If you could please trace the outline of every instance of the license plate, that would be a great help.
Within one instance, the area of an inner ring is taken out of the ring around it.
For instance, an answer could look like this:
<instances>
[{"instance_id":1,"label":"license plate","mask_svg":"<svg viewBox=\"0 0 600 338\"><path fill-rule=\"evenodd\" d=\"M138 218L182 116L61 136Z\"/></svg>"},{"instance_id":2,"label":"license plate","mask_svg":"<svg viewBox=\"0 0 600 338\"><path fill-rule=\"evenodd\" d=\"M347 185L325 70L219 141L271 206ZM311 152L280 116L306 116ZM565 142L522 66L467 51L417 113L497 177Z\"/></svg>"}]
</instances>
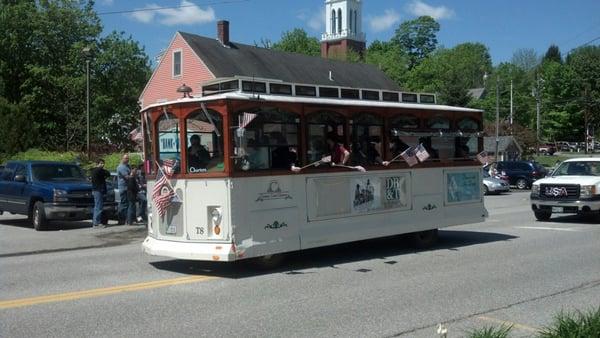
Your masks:
<instances>
[{"instance_id":1,"label":"license plate","mask_svg":"<svg viewBox=\"0 0 600 338\"><path fill-rule=\"evenodd\" d=\"M562 213L563 211L563 207L552 207L552 212L555 213Z\"/></svg>"}]
</instances>

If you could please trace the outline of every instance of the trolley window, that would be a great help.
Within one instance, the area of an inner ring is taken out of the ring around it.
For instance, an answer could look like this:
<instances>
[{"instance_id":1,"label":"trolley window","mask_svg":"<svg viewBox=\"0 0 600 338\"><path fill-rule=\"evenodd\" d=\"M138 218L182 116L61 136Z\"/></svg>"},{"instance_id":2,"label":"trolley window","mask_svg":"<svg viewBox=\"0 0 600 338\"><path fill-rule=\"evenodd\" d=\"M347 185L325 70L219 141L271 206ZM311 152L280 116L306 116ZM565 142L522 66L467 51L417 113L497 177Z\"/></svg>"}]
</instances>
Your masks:
<instances>
[{"instance_id":1,"label":"trolley window","mask_svg":"<svg viewBox=\"0 0 600 338\"><path fill-rule=\"evenodd\" d=\"M354 165L359 165L363 166L370 165L378 165L383 163L382 155L383 125L383 118L370 113L359 113L353 117L351 133L351 150L352 155L351 160Z\"/></svg>"},{"instance_id":2,"label":"trolley window","mask_svg":"<svg viewBox=\"0 0 600 338\"><path fill-rule=\"evenodd\" d=\"M159 118L157 123L158 145L158 160L160 165L166 160L173 160L175 164L174 167L174 173L179 173L180 169L181 153L179 137L180 133L179 121L175 115L165 111Z\"/></svg>"},{"instance_id":3,"label":"trolley window","mask_svg":"<svg viewBox=\"0 0 600 338\"><path fill-rule=\"evenodd\" d=\"M331 138L338 142L344 142L345 138L345 120L344 116L338 113L329 111L324 111L311 114L307 118L308 130L307 134L308 138L307 159L310 162L318 161L324 156L331 153L331 150L327 142L327 138Z\"/></svg>"},{"instance_id":4,"label":"trolley window","mask_svg":"<svg viewBox=\"0 0 600 338\"><path fill-rule=\"evenodd\" d=\"M219 172L224 170L223 153L223 130L222 117L218 112L207 109L206 113L202 110L198 110L191 113L185 120L186 132L186 149L187 173L194 174L208 172Z\"/></svg>"}]
</instances>

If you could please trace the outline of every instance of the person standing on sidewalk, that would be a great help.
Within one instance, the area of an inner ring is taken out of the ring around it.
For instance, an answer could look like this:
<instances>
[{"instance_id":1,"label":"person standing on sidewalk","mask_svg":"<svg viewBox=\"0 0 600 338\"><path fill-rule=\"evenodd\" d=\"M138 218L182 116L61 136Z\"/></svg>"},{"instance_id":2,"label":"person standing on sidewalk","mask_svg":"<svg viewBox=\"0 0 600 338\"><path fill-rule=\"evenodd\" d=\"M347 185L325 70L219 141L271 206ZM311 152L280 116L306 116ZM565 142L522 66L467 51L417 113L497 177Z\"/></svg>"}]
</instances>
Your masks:
<instances>
[{"instance_id":1,"label":"person standing on sidewalk","mask_svg":"<svg viewBox=\"0 0 600 338\"><path fill-rule=\"evenodd\" d=\"M127 196L127 180L130 175L131 170L129 164L129 154L124 154L122 158L121 162L117 168L117 186L119 193L120 200L118 207L118 224L123 224L126 220L128 212L128 208L129 204Z\"/></svg>"},{"instance_id":2,"label":"person standing on sidewalk","mask_svg":"<svg viewBox=\"0 0 600 338\"><path fill-rule=\"evenodd\" d=\"M129 177L127 179L127 193L128 207L127 212L126 225L134 225L136 212L136 207L137 197L139 190L137 174L137 170L135 167L131 169Z\"/></svg>"},{"instance_id":3,"label":"person standing on sidewalk","mask_svg":"<svg viewBox=\"0 0 600 338\"><path fill-rule=\"evenodd\" d=\"M92 192L94 199L94 203L93 216L92 223L93 227L103 227L102 217L104 196L107 192L106 179L110 177L110 173L103 168L105 163L103 159L99 159L97 162L97 166L91 171Z\"/></svg>"}]
</instances>

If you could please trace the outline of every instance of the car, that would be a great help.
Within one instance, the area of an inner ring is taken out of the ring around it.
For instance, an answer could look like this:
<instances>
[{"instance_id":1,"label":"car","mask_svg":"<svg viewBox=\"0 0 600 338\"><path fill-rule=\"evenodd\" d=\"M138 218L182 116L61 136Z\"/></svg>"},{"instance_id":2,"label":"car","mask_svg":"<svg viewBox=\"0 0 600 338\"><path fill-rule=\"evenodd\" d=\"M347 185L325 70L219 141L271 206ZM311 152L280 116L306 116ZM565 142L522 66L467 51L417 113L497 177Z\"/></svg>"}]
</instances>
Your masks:
<instances>
[{"instance_id":1,"label":"car","mask_svg":"<svg viewBox=\"0 0 600 338\"><path fill-rule=\"evenodd\" d=\"M15 214L20 214L28 216L36 230L42 230L48 227L51 220L77 221L91 218L94 205L94 199L92 195L92 184L86 177L82 169L78 164L71 163L48 161L8 161L0 177L0 212L6 211ZM109 215L115 212L114 194L106 194L104 202L103 224L107 222Z\"/></svg>"},{"instance_id":2,"label":"car","mask_svg":"<svg viewBox=\"0 0 600 338\"><path fill-rule=\"evenodd\" d=\"M559 165L553 172L551 176L537 181L533 183L532 190L530 195L531 207L537 220L541 221L545 221L549 220L552 214L568 214L593 215L600 219L600 158L587 157L589 158L575 158L566 160Z\"/></svg>"},{"instance_id":3,"label":"car","mask_svg":"<svg viewBox=\"0 0 600 338\"><path fill-rule=\"evenodd\" d=\"M521 190L530 188L533 182L546 176L547 171L544 167L537 163L532 161L500 161L495 163L495 169L501 179L503 179Z\"/></svg>"},{"instance_id":4,"label":"car","mask_svg":"<svg viewBox=\"0 0 600 338\"><path fill-rule=\"evenodd\" d=\"M491 176L485 168L482 172L482 177L483 177L482 181L484 193L485 195L492 194L499 194L503 192L510 192L510 186L508 182L504 180L497 178Z\"/></svg>"},{"instance_id":5,"label":"car","mask_svg":"<svg viewBox=\"0 0 600 338\"><path fill-rule=\"evenodd\" d=\"M557 149L555 145L553 144L542 144L538 149L538 151L544 155L553 155L556 151Z\"/></svg>"}]
</instances>

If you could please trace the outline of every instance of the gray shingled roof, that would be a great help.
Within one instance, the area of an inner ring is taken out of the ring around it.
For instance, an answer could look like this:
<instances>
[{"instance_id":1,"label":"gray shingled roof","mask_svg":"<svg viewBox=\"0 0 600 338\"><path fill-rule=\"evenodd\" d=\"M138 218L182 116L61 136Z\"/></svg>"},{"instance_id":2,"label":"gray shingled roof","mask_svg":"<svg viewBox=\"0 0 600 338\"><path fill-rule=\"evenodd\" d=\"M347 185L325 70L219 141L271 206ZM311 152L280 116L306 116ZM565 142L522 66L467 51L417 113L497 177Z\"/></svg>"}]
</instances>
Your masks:
<instances>
[{"instance_id":1,"label":"gray shingled roof","mask_svg":"<svg viewBox=\"0 0 600 338\"><path fill-rule=\"evenodd\" d=\"M512 143L520 151L522 151L521 147L513 136L499 136L499 141L498 146L499 152L507 151L507 149ZM496 139L494 135L489 137L484 137L484 150L491 153L495 152L495 145L496 145L495 141Z\"/></svg>"},{"instance_id":2,"label":"gray shingled roof","mask_svg":"<svg viewBox=\"0 0 600 338\"><path fill-rule=\"evenodd\" d=\"M222 45L217 39L209 38L183 32L179 32L183 38L217 78L240 76L274 79L278 79L285 82L306 84L325 85L358 88L367 88L400 91L400 87L383 73L382 71L371 65L359 63L350 63L294 53L284 52L231 42L229 48ZM333 81L329 81L329 71L332 72Z\"/></svg>"}]
</instances>

